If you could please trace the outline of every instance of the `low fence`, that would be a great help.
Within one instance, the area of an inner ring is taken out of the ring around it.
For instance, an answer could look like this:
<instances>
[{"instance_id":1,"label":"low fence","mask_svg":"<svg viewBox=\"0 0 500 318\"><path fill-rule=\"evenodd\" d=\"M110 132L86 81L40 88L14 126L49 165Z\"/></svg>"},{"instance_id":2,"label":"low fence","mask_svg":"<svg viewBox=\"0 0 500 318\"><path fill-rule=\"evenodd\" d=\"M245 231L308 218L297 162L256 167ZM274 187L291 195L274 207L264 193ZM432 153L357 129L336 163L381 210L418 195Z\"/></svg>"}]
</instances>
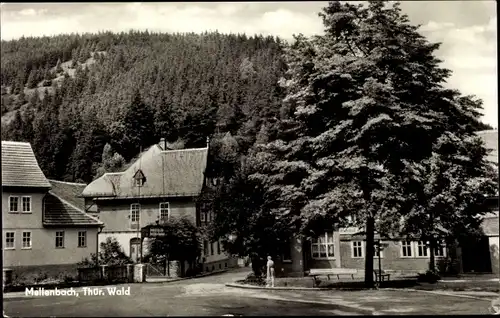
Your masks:
<instances>
[{"instance_id":1,"label":"low fence","mask_svg":"<svg viewBox=\"0 0 500 318\"><path fill-rule=\"evenodd\" d=\"M87 281L93 281L100 280L104 277L102 275L102 271L101 267L94 267L92 268L78 268L78 281L86 282Z\"/></svg>"},{"instance_id":2,"label":"low fence","mask_svg":"<svg viewBox=\"0 0 500 318\"><path fill-rule=\"evenodd\" d=\"M150 263L146 263L145 266L146 272L146 276L149 277L154 277L158 276L162 277L167 276L166 274L167 272L165 264L153 263L155 264Z\"/></svg>"},{"instance_id":3,"label":"low fence","mask_svg":"<svg viewBox=\"0 0 500 318\"><path fill-rule=\"evenodd\" d=\"M112 266L102 265L98 267L84 268L78 268L78 279L80 282L99 281L122 282L132 282L134 269L133 265L129 264L128 265Z\"/></svg>"}]
</instances>

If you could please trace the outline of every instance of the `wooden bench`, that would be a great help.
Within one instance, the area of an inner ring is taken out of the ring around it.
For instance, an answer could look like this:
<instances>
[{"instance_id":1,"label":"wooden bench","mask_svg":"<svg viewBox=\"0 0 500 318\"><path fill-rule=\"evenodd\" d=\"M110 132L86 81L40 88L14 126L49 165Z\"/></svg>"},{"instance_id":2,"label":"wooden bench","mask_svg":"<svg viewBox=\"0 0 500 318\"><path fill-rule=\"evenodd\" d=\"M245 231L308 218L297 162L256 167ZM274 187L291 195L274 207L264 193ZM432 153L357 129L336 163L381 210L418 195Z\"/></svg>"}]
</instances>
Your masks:
<instances>
[{"instance_id":1,"label":"wooden bench","mask_svg":"<svg viewBox=\"0 0 500 318\"><path fill-rule=\"evenodd\" d=\"M374 270L374 272L376 279L377 283L379 281L385 281L385 279L386 277L388 282L390 279L390 274L386 273L384 270L378 271L380 270Z\"/></svg>"},{"instance_id":2,"label":"wooden bench","mask_svg":"<svg viewBox=\"0 0 500 318\"><path fill-rule=\"evenodd\" d=\"M326 276L330 281L330 276L336 275L338 279L340 279L340 275L350 275L354 280L354 275L358 273L358 269L342 268L332 268L328 269L310 269L308 276L312 277L316 286L321 282L317 279L320 276Z\"/></svg>"}]
</instances>

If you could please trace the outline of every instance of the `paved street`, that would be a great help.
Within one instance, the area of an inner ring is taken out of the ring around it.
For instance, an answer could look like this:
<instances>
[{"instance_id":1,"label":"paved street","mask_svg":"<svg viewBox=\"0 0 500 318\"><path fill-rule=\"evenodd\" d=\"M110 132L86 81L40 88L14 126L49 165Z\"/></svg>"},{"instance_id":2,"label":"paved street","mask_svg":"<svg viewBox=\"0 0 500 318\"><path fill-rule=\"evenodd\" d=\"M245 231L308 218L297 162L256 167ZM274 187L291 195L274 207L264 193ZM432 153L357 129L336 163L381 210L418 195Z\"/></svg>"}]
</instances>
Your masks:
<instances>
[{"instance_id":1,"label":"paved street","mask_svg":"<svg viewBox=\"0 0 500 318\"><path fill-rule=\"evenodd\" d=\"M126 287L130 286L131 296L111 296L106 294L99 296L84 296L81 290L79 297L67 296L51 296L29 297L24 296L4 299L4 306L5 312L9 317L89 316L172 316L221 316L227 314L245 315L320 315L324 316L356 314L356 312L348 312L333 305L325 305L301 303L262 298L262 293L257 290L243 290L225 287L223 283L245 276L245 272L238 271L200 278L162 284L158 283L119 285ZM104 292L107 287L100 287Z\"/></svg>"},{"instance_id":2,"label":"paved street","mask_svg":"<svg viewBox=\"0 0 500 318\"><path fill-rule=\"evenodd\" d=\"M98 288L103 291L101 296L85 296L82 290L78 289L80 297L66 296L49 296L27 297L19 293L5 295L4 303L5 313L11 317L87 316L219 316L230 314L247 316L252 315L318 315L322 316L357 315L369 312L376 314L394 315L409 314L439 314L450 315L473 314L488 314L492 296L488 295L483 299L462 298L443 294L432 294L423 292L396 290L348 291L303 291L243 289L227 287L223 284L241 279L248 273L249 269L241 269L231 272L199 278L167 283L124 284L117 287L130 287L130 296L108 295L107 286Z\"/></svg>"}]
</instances>

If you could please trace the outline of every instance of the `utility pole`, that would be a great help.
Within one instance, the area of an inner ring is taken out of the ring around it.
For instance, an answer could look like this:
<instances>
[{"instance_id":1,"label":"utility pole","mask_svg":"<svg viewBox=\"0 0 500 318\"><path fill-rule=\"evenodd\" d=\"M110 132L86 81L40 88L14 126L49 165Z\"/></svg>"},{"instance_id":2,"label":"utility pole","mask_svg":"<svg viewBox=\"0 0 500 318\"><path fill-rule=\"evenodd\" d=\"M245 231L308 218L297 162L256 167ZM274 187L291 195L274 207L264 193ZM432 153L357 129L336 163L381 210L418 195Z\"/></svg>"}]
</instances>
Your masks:
<instances>
[{"instance_id":1,"label":"utility pole","mask_svg":"<svg viewBox=\"0 0 500 318\"><path fill-rule=\"evenodd\" d=\"M378 277L379 283L379 288L381 284L381 276L382 272L381 261L381 243L380 238L377 242L378 260L379 278Z\"/></svg>"},{"instance_id":2,"label":"utility pole","mask_svg":"<svg viewBox=\"0 0 500 318\"><path fill-rule=\"evenodd\" d=\"M139 209L138 213L137 228L136 236L139 241L139 247L138 254L139 252L138 263L142 263L142 248L143 242L141 232L141 225L140 227L141 221L141 214L142 208L140 202L140 195L141 191L142 181L138 185L138 197L137 201ZM139 170L141 170L142 145L141 147L140 145L139 162Z\"/></svg>"}]
</instances>

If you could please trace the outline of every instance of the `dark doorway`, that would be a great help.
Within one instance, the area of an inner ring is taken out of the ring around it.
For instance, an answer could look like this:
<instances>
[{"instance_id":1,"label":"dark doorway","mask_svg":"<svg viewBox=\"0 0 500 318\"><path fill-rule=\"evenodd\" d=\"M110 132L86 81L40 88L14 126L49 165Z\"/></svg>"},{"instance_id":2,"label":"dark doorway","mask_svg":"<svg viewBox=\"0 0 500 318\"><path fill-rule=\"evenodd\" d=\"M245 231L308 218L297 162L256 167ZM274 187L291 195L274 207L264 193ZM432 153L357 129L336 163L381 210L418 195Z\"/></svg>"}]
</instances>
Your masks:
<instances>
[{"instance_id":1,"label":"dark doorway","mask_svg":"<svg viewBox=\"0 0 500 318\"><path fill-rule=\"evenodd\" d=\"M488 237L485 236L480 238L467 240L462 243L462 255L463 273L492 273L492 267L490 253L489 242Z\"/></svg>"}]
</instances>

